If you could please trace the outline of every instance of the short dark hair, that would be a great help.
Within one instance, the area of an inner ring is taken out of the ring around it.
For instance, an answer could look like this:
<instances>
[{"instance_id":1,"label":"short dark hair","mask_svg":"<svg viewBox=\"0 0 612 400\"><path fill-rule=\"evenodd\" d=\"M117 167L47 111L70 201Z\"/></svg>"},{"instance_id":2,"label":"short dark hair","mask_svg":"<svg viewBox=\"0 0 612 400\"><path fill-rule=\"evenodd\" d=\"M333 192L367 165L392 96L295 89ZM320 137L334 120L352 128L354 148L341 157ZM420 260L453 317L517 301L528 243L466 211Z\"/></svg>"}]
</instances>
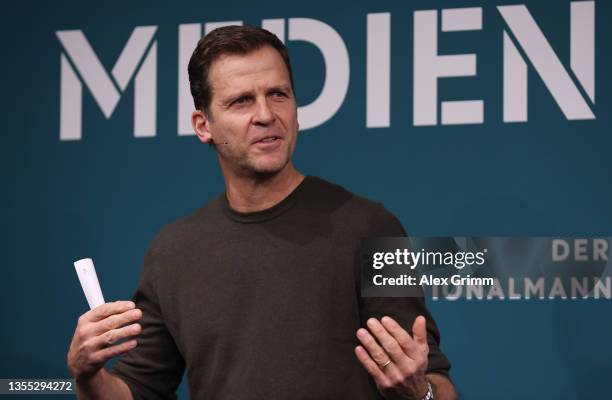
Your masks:
<instances>
[{"instance_id":1,"label":"short dark hair","mask_svg":"<svg viewBox=\"0 0 612 400\"><path fill-rule=\"evenodd\" d=\"M217 59L224 55L233 54L245 55L266 46L270 46L278 51L282 58L288 71L292 90L293 90L293 79L288 52L282 41L276 36L267 30L251 26L234 26L221 27L213 30L200 39L189 61L188 70L191 92L194 102L195 108L204 111L208 116L212 93L212 88L208 79L210 67Z\"/></svg>"}]
</instances>

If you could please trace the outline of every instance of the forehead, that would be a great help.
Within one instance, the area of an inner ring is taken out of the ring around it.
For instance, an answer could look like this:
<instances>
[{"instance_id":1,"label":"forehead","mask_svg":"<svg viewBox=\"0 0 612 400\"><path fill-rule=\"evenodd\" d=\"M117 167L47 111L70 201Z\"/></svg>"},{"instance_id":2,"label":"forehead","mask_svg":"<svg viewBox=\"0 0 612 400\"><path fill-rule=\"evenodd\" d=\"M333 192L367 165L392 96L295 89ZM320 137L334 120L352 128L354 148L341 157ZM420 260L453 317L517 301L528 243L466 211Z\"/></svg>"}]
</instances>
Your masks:
<instances>
[{"instance_id":1,"label":"forehead","mask_svg":"<svg viewBox=\"0 0 612 400\"><path fill-rule=\"evenodd\" d=\"M252 90L260 86L290 85L290 80L287 68L279 52L270 46L265 46L261 48L246 54L227 54L223 55L213 62L209 70L209 83L213 91L213 98L217 92L218 94L229 91Z\"/></svg>"}]
</instances>

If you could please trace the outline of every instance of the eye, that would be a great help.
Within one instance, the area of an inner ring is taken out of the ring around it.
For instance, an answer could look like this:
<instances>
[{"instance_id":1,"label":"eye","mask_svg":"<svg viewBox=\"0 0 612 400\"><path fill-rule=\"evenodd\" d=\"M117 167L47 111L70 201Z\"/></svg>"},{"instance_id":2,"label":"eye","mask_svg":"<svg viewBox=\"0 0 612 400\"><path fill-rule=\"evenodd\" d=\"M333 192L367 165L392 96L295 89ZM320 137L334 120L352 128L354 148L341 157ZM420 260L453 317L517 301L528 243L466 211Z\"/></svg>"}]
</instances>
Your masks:
<instances>
[{"instance_id":1,"label":"eye","mask_svg":"<svg viewBox=\"0 0 612 400\"><path fill-rule=\"evenodd\" d=\"M232 102L232 105L240 105L248 103L248 101L251 99L247 96L243 96L238 98Z\"/></svg>"},{"instance_id":2,"label":"eye","mask_svg":"<svg viewBox=\"0 0 612 400\"><path fill-rule=\"evenodd\" d=\"M276 91L271 92L271 96L274 98L286 98L288 97L286 93L285 92L280 90L276 90Z\"/></svg>"}]
</instances>

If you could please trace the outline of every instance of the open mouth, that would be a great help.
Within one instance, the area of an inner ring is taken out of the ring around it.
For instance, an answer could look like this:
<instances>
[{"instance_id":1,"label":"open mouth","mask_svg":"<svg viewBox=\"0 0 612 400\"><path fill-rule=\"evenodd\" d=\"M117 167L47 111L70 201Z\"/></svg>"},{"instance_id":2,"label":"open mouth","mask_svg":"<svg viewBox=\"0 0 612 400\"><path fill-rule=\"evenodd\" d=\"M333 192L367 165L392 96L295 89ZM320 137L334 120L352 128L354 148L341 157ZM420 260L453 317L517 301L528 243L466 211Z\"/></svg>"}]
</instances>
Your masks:
<instances>
[{"instance_id":1,"label":"open mouth","mask_svg":"<svg viewBox=\"0 0 612 400\"><path fill-rule=\"evenodd\" d=\"M275 141L280 140L280 137L276 136L271 136L273 137L267 137L256 142L257 143L270 143Z\"/></svg>"}]
</instances>

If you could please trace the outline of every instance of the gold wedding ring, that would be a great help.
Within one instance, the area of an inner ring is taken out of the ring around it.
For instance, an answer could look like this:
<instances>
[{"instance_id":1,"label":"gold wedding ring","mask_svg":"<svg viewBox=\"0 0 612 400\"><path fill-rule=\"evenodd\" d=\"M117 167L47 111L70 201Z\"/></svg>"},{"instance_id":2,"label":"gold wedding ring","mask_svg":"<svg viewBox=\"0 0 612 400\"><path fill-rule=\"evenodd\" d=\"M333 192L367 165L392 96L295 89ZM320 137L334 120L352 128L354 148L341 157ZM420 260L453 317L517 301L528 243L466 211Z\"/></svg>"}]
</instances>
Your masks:
<instances>
[{"instance_id":1,"label":"gold wedding ring","mask_svg":"<svg viewBox=\"0 0 612 400\"><path fill-rule=\"evenodd\" d=\"M380 365L380 368L383 369L391 363L391 360L387 360L384 364Z\"/></svg>"}]
</instances>

